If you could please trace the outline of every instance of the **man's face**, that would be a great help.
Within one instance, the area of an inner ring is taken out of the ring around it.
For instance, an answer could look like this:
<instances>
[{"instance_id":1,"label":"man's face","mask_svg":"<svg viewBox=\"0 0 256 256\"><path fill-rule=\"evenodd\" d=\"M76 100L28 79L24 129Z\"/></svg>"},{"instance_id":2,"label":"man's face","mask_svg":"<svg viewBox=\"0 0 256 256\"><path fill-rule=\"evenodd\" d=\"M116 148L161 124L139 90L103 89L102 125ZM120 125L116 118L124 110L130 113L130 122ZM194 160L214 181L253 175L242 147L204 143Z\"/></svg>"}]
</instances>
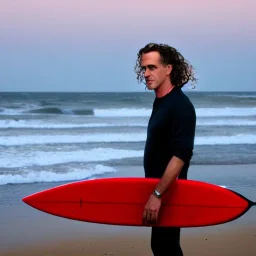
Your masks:
<instances>
[{"instance_id":1,"label":"man's face","mask_svg":"<svg viewBox=\"0 0 256 256\"><path fill-rule=\"evenodd\" d=\"M171 70L171 65L163 65L161 61L161 57L159 53L155 51L147 53L146 53L142 55L141 62L141 66L144 71L144 75L146 84L148 89L150 90L154 90L161 86L167 79L171 79L169 77Z\"/></svg>"}]
</instances>

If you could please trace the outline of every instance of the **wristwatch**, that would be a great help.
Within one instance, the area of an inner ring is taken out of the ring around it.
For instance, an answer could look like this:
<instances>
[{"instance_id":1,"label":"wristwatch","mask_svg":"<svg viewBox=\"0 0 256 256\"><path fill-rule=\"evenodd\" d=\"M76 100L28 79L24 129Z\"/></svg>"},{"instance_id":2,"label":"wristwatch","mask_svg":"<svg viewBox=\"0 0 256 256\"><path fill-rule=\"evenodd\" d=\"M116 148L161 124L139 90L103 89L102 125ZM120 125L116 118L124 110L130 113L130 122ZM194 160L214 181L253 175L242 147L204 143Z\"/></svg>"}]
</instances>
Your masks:
<instances>
[{"instance_id":1,"label":"wristwatch","mask_svg":"<svg viewBox=\"0 0 256 256\"><path fill-rule=\"evenodd\" d=\"M153 192L153 193L157 198L161 198L161 193L159 192L155 189Z\"/></svg>"}]
</instances>

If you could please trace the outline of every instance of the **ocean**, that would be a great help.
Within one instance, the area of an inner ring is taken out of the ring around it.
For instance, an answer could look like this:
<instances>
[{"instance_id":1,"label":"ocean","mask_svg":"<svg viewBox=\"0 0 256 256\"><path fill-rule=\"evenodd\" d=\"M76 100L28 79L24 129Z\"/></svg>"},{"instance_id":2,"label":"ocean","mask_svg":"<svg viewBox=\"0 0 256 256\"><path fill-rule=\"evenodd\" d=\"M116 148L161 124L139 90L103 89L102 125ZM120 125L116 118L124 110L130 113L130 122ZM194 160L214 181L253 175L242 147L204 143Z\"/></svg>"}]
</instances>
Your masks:
<instances>
[{"instance_id":1,"label":"ocean","mask_svg":"<svg viewBox=\"0 0 256 256\"><path fill-rule=\"evenodd\" d=\"M139 93L22 93L0 93L0 185L13 184L53 182L66 182L105 176L118 171L121 166L143 166L143 154L148 120L150 116L155 93L146 91ZM197 92L190 90L185 92L196 107L197 123L194 154L190 165L220 165L249 164L256 163L256 92Z\"/></svg>"}]
</instances>

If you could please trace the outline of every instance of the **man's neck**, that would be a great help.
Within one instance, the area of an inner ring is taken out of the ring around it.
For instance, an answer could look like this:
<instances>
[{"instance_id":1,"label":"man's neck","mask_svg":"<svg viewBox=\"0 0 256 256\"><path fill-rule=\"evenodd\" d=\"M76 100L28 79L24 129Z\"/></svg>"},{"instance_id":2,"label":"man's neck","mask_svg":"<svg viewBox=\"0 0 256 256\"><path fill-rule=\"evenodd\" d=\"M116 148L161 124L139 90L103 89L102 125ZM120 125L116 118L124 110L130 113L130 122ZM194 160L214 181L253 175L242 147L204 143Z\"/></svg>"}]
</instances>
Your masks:
<instances>
[{"instance_id":1,"label":"man's neck","mask_svg":"<svg viewBox=\"0 0 256 256\"><path fill-rule=\"evenodd\" d=\"M157 98L159 98L163 97L169 93L174 87L174 85L170 83L166 84L163 84L156 89L155 90L155 94Z\"/></svg>"}]
</instances>

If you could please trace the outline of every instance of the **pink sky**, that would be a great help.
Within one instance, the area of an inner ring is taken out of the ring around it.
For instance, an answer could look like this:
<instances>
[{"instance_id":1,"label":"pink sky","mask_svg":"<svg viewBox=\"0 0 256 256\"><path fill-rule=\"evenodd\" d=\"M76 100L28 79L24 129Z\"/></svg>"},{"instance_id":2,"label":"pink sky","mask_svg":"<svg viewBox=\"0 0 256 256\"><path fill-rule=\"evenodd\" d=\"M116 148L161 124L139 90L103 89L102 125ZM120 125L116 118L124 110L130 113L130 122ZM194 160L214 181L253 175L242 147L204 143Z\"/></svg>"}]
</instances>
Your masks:
<instances>
[{"instance_id":1,"label":"pink sky","mask_svg":"<svg viewBox=\"0 0 256 256\"><path fill-rule=\"evenodd\" d=\"M253 76L256 54L255 48L256 34L256 0L153 0L132 0L126 1L118 0L1 0L0 7L0 48L2 52L0 63L4 75L3 80L6 88L18 88L22 83L25 88L33 89L35 81L43 86L54 83L58 86L68 81L71 76L74 84L94 83L99 71L99 62L104 61L102 77L107 77L117 89L120 83L127 86L134 84L134 78L131 67L134 63L135 54L138 48L149 42L164 42L178 48L196 67L202 87L220 89L227 88L232 89L243 78L243 89L255 88L255 82ZM115 69L115 81L106 65ZM127 70L132 73L127 76ZM48 76L42 75L48 72Z\"/></svg>"},{"instance_id":2,"label":"pink sky","mask_svg":"<svg viewBox=\"0 0 256 256\"><path fill-rule=\"evenodd\" d=\"M120 34L124 33L132 34L138 32L154 33L158 30L163 31L167 30L169 31L186 30L189 34L188 30L207 31L216 29L224 34L231 31L236 34L238 29L242 29L249 34L255 32L256 17L255 13L256 7L256 0L209 0L205 1L199 0L178 0L174 1L168 0L149 1L143 0L118 1L110 0L78 0L74 1L60 0L2 0L0 11L0 29L6 29L5 34L12 31L21 32L27 36L41 33L44 31L49 34L56 33L60 35L79 34L82 30L86 33L91 34L94 29L102 29L107 28L112 31L119 31Z\"/></svg>"}]
</instances>

